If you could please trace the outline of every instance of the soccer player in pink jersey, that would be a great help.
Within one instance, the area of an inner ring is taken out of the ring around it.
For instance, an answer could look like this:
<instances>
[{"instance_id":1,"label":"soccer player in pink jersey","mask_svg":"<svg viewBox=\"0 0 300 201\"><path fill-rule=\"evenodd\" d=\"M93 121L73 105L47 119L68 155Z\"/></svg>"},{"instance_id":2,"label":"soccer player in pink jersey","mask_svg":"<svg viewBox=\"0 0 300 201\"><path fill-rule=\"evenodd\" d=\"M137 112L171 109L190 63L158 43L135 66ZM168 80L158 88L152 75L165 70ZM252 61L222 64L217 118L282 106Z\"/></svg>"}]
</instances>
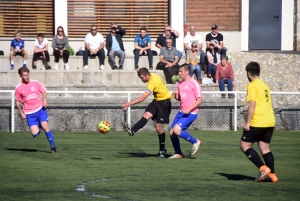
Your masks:
<instances>
[{"instance_id":1,"label":"soccer player in pink jersey","mask_svg":"<svg viewBox=\"0 0 300 201\"><path fill-rule=\"evenodd\" d=\"M175 154L168 158L172 159L177 158L182 158L184 157L180 147L180 144L178 136L184 139L193 144L192 149L191 155L195 155L197 152L201 143L201 141L195 138L186 131L189 126L196 120L198 113L199 109L198 109L202 102L202 90L200 86L190 75L190 69L188 64L182 64L179 69L179 75L181 79L178 85L178 91L173 92L173 96L176 100L180 101L180 109L176 115L171 126L170 133L171 140L175 151Z\"/></svg>"},{"instance_id":2,"label":"soccer player in pink jersey","mask_svg":"<svg viewBox=\"0 0 300 201\"><path fill-rule=\"evenodd\" d=\"M49 128L48 123L48 115L46 110L47 104L48 106L47 99L46 89L38 80L30 80L29 72L28 68L23 67L18 69L18 72L22 80L22 82L16 86L15 92L16 100L16 104L22 118L26 119L32 135L33 137L37 137L40 132L40 128L45 131L46 136L50 144L52 154L53 153L57 153L55 144L52 132ZM40 95L41 93L43 96L43 100L41 100ZM23 104L23 109L21 106L21 101Z\"/></svg>"}]
</instances>

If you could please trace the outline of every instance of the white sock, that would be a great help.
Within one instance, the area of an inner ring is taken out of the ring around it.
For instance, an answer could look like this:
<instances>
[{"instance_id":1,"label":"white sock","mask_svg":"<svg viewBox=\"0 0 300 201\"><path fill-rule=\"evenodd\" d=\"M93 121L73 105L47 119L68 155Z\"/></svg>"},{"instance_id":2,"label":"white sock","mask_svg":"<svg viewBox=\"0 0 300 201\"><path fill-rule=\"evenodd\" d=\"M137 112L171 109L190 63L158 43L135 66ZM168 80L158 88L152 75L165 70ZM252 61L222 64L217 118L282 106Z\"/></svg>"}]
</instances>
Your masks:
<instances>
[{"instance_id":1,"label":"white sock","mask_svg":"<svg viewBox=\"0 0 300 201\"><path fill-rule=\"evenodd\" d=\"M14 64L14 61L11 61L11 64Z\"/></svg>"}]
</instances>

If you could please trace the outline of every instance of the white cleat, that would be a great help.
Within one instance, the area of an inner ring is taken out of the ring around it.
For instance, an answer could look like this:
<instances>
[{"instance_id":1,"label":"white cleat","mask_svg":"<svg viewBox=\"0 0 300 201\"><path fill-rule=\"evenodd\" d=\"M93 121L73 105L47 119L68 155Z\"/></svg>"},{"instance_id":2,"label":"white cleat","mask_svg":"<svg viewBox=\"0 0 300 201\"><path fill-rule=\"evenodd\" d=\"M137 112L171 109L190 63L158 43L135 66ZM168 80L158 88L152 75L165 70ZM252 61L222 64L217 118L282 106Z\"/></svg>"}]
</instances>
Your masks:
<instances>
[{"instance_id":1,"label":"white cleat","mask_svg":"<svg viewBox=\"0 0 300 201\"><path fill-rule=\"evenodd\" d=\"M201 141L197 139L197 141L194 145L193 143L191 155L195 155L197 152L201 144Z\"/></svg>"}]
</instances>

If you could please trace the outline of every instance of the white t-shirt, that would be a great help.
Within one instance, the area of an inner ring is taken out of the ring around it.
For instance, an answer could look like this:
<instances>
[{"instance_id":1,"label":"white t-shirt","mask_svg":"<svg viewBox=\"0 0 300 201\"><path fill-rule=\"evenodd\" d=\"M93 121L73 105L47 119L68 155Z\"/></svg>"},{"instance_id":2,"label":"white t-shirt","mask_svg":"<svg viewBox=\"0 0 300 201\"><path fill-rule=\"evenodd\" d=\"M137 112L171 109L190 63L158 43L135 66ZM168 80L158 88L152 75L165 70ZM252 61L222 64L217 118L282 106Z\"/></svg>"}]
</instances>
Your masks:
<instances>
[{"instance_id":1,"label":"white t-shirt","mask_svg":"<svg viewBox=\"0 0 300 201\"><path fill-rule=\"evenodd\" d=\"M45 49L45 48L48 43L48 41L45 37L43 41L41 42L43 43L39 43L38 39L35 39L34 45L38 47L38 49Z\"/></svg>"},{"instance_id":2,"label":"white t-shirt","mask_svg":"<svg viewBox=\"0 0 300 201\"><path fill-rule=\"evenodd\" d=\"M220 58L220 53L218 52L216 52L217 62L218 65L221 61ZM207 52L207 56L211 57L213 62L214 59L214 57L208 50Z\"/></svg>"},{"instance_id":3,"label":"white t-shirt","mask_svg":"<svg viewBox=\"0 0 300 201\"><path fill-rule=\"evenodd\" d=\"M90 33L88 33L85 38L85 43L86 41L89 45L89 46L92 50L96 50L100 45L100 43L104 42L104 38L103 38L102 34L98 33L94 36Z\"/></svg>"},{"instance_id":4,"label":"white t-shirt","mask_svg":"<svg viewBox=\"0 0 300 201\"><path fill-rule=\"evenodd\" d=\"M191 34L189 33L185 36L184 41L184 43L188 43L188 46L191 47L191 44L194 42L196 42L198 45L202 43L202 40L200 35L196 34L193 36L189 35Z\"/></svg>"}]
</instances>

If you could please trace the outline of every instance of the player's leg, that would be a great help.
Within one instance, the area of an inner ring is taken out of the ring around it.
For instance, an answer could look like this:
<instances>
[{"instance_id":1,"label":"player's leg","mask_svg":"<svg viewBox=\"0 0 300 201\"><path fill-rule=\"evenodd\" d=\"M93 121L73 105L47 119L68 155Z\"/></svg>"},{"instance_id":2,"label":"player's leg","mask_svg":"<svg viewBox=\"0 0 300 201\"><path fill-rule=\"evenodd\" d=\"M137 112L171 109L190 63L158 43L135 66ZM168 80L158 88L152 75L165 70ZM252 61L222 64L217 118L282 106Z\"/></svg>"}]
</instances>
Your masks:
<instances>
[{"instance_id":1,"label":"player's leg","mask_svg":"<svg viewBox=\"0 0 300 201\"><path fill-rule=\"evenodd\" d=\"M258 142L262 133L263 130L260 128L250 127L250 130L248 131L244 131L242 136L240 144L240 148L245 154L251 162L259 168L259 174L257 178L256 177L255 182L260 181L266 177L270 172L271 171L263 162L256 151L252 148L252 146L254 142Z\"/></svg>"},{"instance_id":2,"label":"player's leg","mask_svg":"<svg viewBox=\"0 0 300 201\"><path fill-rule=\"evenodd\" d=\"M38 120L38 116L37 111L36 113L30 114L26 114L27 123L29 128L32 135L32 137L36 137L39 136L40 132L39 122Z\"/></svg>"},{"instance_id":3,"label":"player's leg","mask_svg":"<svg viewBox=\"0 0 300 201\"><path fill-rule=\"evenodd\" d=\"M172 158L183 158L183 154L181 150L180 143L178 135L174 133L174 126L177 125L178 120L180 119L183 114L184 113L178 112L175 117L172 123L170 128L171 128L169 133L170 135L171 140L175 153L175 154L168 158L174 159Z\"/></svg>"},{"instance_id":4,"label":"player's leg","mask_svg":"<svg viewBox=\"0 0 300 201\"><path fill-rule=\"evenodd\" d=\"M158 157L162 158L166 157L165 139L165 133L164 128L163 130L164 124L162 123L156 122L155 126L157 134L158 134L159 142L159 150Z\"/></svg>"},{"instance_id":5,"label":"player's leg","mask_svg":"<svg viewBox=\"0 0 300 201\"><path fill-rule=\"evenodd\" d=\"M39 120L41 127L44 131L46 135L47 140L48 139L51 149L52 153L56 153L56 148L53 135L52 131L49 129L48 120L48 116L47 112L45 108L43 108L38 112L40 112L39 116Z\"/></svg>"},{"instance_id":6,"label":"player's leg","mask_svg":"<svg viewBox=\"0 0 300 201\"><path fill-rule=\"evenodd\" d=\"M272 128L266 128L266 131L261 141L258 142L261 153L262 154L266 165L271 171L269 175L268 174L269 179L268 180L272 182L278 182L278 179L275 173L274 160L274 158L273 154L270 149L270 144L273 133L274 127L270 127Z\"/></svg>"}]
</instances>

